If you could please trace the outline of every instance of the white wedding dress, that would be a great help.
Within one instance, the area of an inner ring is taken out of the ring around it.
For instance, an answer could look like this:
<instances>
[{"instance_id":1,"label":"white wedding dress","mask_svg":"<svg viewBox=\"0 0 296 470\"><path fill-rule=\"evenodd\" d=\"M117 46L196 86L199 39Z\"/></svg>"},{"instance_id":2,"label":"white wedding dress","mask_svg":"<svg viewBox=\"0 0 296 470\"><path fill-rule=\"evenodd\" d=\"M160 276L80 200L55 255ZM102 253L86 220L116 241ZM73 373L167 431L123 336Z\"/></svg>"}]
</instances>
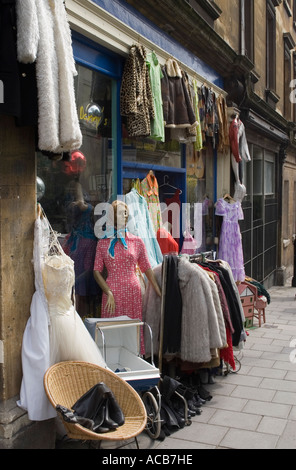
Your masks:
<instances>
[{"instance_id":1,"label":"white wedding dress","mask_svg":"<svg viewBox=\"0 0 296 470\"><path fill-rule=\"evenodd\" d=\"M71 293L75 282L74 263L64 252L46 217L42 219L38 216L35 223L33 256L35 280L35 292L32 299L29 318L24 332L22 346L22 363L23 375L18 406L26 410L30 420L41 421L55 417L56 413L46 396L43 383L44 374L49 367L55 363L67 360L78 360L93 363L106 368L106 364L98 348L77 312L71 298L76 296Z\"/></svg>"},{"instance_id":2,"label":"white wedding dress","mask_svg":"<svg viewBox=\"0 0 296 470\"><path fill-rule=\"evenodd\" d=\"M50 363L53 364L67 360L79 360L94 363L106 367L100 351L90 335L82 320L76 311L72 301L72 290L75 282L74 263L71 258L63 253L46 256L44 262L42 273L46 299L47 299L50 322L49 330L50 350Z\"/></svg>"}]
</instances>

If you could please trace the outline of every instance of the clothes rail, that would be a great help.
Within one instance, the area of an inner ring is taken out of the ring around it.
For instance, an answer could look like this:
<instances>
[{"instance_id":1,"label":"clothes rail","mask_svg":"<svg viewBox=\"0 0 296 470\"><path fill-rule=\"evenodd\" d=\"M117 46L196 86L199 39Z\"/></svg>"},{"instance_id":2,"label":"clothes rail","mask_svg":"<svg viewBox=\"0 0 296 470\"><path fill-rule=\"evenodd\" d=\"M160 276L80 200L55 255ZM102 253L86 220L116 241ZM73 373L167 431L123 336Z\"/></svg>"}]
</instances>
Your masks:
<instances>
[{"instance_id":1,"label":"clothes rail","mask_svg":"<svg viewBox=\"0 0 296 470\"><path fill-rule=\"evenodd\" d=\"M161 293L162 291L161 300L160 327L159 346L159 363L158 367L161 373L162 372L163 352L164 323L164 317L166 298L167 274L168 259L170 255L164 255L162 265L161 288ZM207 259L215 260L216 256L216 251L212 250L206 252L196 253L189 256L189 260L192 261L200 259L200 257L203 262Z\"/></svg>"},{"instance_id":2,"label":"clothes rail","mask_svg":"<svg viewBox=\"0 0 296 470\"><path fill-rule=\"evenodd\" d=\"M197 253L190 255L189 254L189 258L190 262L192 259L193 261L201 258L203 262L206 258L207 259L215 260L216 258L216 251L212 250L209 251Z\"/></svg>"}]
</instances>

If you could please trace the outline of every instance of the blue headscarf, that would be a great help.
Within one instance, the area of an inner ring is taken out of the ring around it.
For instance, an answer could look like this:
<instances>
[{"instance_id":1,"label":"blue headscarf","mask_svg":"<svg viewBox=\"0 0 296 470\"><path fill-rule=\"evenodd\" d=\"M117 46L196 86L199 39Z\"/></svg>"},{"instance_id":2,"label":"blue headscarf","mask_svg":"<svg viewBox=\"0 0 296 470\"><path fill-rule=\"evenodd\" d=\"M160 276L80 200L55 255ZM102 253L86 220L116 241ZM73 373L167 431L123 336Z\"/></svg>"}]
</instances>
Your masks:
<instances>
[{"instance_id":1,"label":"blue headscarf","mask_svg":"<svg viewBox=\"0 0 296 470\"><path fill-rule=\"evenodd\" d=\"M110 243L108 248L108 252L110 256L114 259L114 254L115 246L116 242L120 241L125 249L129 248L128 247L126 242L125 235L127 233L127 229L121 229L117 230L113 227L112 227L107 230L105 235L104 235L103 239L110 238Z\"/></svg>"}]
</instances>

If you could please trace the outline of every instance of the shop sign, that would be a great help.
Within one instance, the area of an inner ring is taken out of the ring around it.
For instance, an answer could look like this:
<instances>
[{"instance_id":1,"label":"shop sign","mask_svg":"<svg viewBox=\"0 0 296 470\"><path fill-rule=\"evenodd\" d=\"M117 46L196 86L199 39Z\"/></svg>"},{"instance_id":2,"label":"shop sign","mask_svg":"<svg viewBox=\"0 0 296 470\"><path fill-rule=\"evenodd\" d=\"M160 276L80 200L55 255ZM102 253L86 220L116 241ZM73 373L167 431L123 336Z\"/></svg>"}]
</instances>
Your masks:
<instances>
[{"instance_id":1,"label":"shop sign","mask_svg":"<svg viewBox=\"0 0 296 470\"><path fill-rule=\"evenodd\" d=\"M85 106L80 106L79 114L79 118L80 122L84 123L88 128L96 130L100 125L102 122L104 114L104 107L102 107L95 103L91 103Z\"/></svg>"}]
</instances>

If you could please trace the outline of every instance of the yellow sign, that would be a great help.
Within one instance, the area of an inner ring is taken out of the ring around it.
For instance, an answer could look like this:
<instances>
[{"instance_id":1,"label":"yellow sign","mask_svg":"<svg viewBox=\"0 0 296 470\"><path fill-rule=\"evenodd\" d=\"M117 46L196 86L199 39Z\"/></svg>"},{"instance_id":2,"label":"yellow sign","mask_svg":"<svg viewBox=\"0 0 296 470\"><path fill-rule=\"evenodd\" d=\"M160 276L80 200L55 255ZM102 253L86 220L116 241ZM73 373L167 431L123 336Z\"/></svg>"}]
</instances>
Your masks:
<instances>
[{"instance_id":1,"label":"yellow sign","mask_svg":"<svg viewBox=\"0 0 296 470\"><path fill-rule=\"evenodd\" d=\"M82 121L86 123L89 127L97 129L101 123L101 122L103 118L104 107L102 108L97 105L95 106L87 106L85 110L83 106L80 106L80 110L79 117L80 121ZM93 113L92 112L92 107L95 112L95 114ZM100 111L100 113L97 112Z\"/></svg>"}]
</instances>

